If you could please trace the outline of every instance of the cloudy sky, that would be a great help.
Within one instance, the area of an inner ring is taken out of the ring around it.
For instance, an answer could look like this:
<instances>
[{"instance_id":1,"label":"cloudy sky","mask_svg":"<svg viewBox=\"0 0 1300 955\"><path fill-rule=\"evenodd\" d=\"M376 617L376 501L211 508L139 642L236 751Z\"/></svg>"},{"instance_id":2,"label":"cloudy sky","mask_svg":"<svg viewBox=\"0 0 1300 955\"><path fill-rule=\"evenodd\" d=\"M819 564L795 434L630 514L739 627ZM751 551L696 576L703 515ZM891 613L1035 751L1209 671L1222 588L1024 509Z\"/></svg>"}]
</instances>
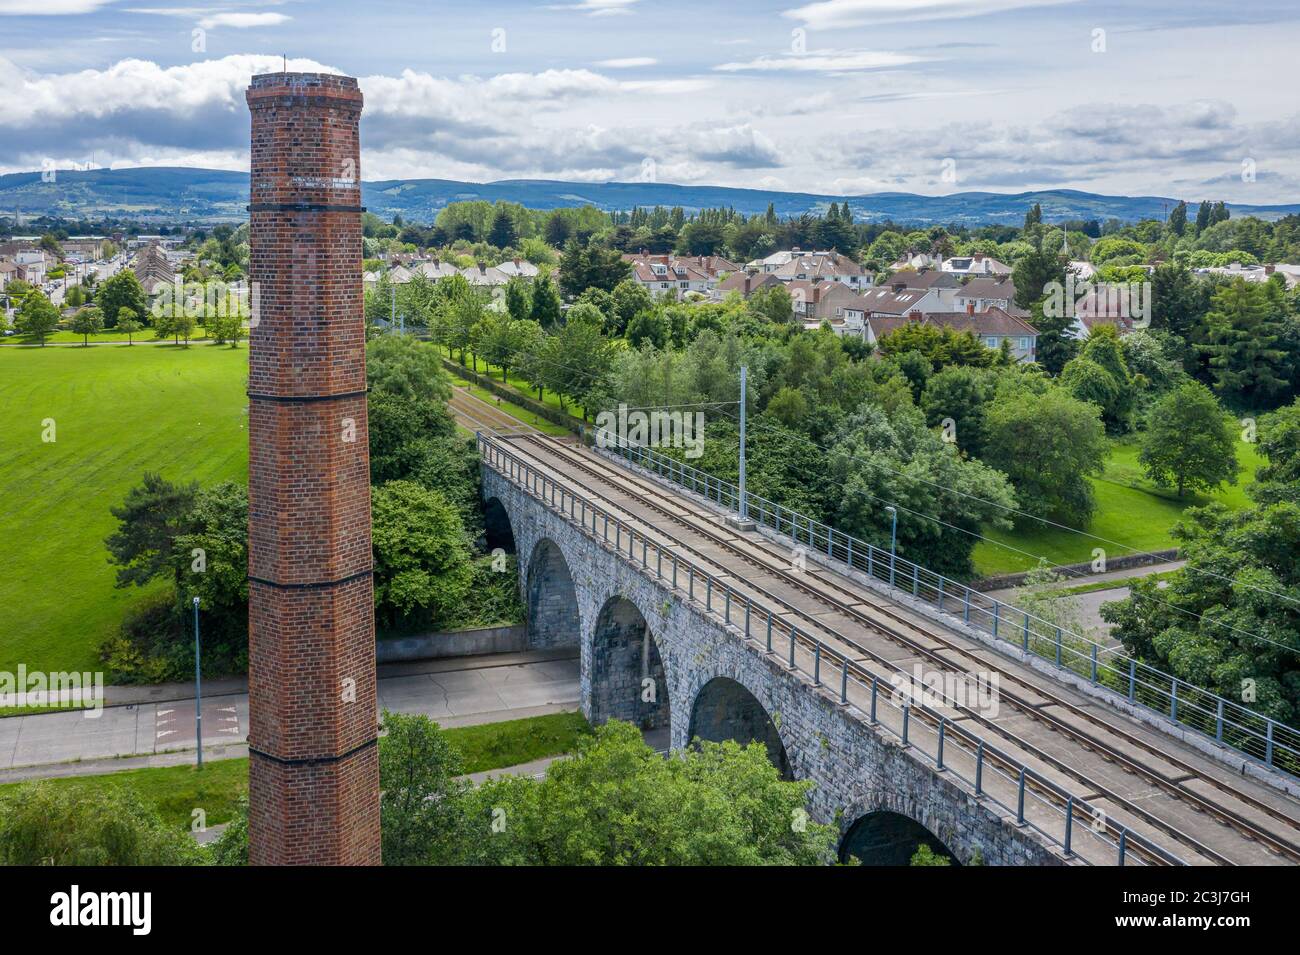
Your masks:
<instances>
[{"instance_id":1,"label":"cloudy sky","mask_svg":"<svg viewBox=\"0 0 1300 955\"><path fill-rule=\"evenodd\" d=\"M0 0L0 172L81 166L183 165L247 169L248 116L242 95L250 74L281 69L341 71L359 77L366 97L363 130L363 178L640 180L838 193L993 191L1056 188L1267 203L1300 200L1300 99L1294 60L1300 48L1300 5L1293 0L1125 0L743 0L558 0L554 2L407 0L234 0L209 6L166 6L167 0Z\"/></svg>"}]
</instances>

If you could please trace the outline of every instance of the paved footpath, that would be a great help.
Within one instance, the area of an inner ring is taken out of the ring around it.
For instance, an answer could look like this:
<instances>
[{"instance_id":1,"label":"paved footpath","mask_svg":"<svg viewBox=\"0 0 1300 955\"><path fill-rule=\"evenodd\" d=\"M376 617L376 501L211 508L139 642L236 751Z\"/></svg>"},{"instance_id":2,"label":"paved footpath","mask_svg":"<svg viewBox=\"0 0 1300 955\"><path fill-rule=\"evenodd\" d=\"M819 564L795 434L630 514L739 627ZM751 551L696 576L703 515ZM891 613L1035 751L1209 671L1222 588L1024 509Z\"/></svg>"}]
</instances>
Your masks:
<instances>
[{"instance_id":1,"label":"paved footpath","mask_svg":"<svg viewBox=\"0 0 1300 955\"><path fill-rule=\"evenodd\" d=\"M0 718L0 782L33 778L113 772L125 769L193 762L195 754L195 708L192 683L148 687L107 687L108 704L96 718L77 711ZM577 709L579 697L579 662L574 648L560 651L539 651L380 665L378 686L379 708L402 713L424 713L446 727L488 723ZM202 715L205 757L213 759L247 755L248 699L244 680L222 680L204 684Z\"/></svg>"}]
</instances>

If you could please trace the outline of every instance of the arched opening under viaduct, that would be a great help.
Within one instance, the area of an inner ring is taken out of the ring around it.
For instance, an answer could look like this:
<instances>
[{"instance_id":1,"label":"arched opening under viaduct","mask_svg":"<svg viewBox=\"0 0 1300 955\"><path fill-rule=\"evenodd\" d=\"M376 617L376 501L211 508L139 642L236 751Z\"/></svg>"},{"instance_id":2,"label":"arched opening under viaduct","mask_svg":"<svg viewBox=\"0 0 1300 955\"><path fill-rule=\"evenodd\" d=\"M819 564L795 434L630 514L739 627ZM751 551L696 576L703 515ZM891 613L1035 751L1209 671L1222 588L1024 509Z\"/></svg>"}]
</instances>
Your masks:
<instances>
[{"instance_id":1,"label":"arched opening under viaduct","mask_svg":"<svg viewBox=\"0 0 1300 955\"><path fill-rule=\"evenodd\" d=\"M558 545L548 539L543 539L535 545L528 565L526 587L528 642L529 648L538 649L579 645L581 632L576 592L570 569Z\"/></svg>"},{"instance_id":2,"label":"arched opening under viaduct","mask_svg":"<svg viewBox=\"0 0 1300 955\"><path fill-rule=\"evenodd\" d=\"M493 497L484 502L484 526L486 547L489 553L500 547L507 554L515 555L517 551L516 542L508 514L499 498Z\"/></svg>"},{"instance_id":3,"label":"arched opening under viaduct","mask_svg":"<svg viewBox=\"0 0 1300 955\"><path fill-rule=\"evenodd\" d=\"M862 816L848 830L841 841L839 856L841 863L847 863L854 857L863 866L909 866L914 855L923 844L937 855L946 858L954 865L961 865L951 851L926 827L905 815L887 810L877 810Z\"/></svg>"},{"instance_id":4,"label":"arched opening under viaduct","mask_svg":"<svg viewBox=\"0 0 1300 955\"><path fill-rule=\"evenodd\" d=\"M628 721L647 731L662 731L649 739L654 745L668 746L667 730L670 725L670 708L666 671L656 642L642 613L632 602L621 596L616 596L607 601L597 617L593 631L591 654L591 722L596 725L611 719Z\"/></svg>"},{"instance_id":5,"label":"arched opening under viaduct","mask_svg":"<svg viewBox=\"0 0 1300 955\"><path fill-rule=\"evenodd\" d=\"M794 779L786 751L775 724L759 700L741 683L725 677L718 677L707 682L699 691L692 707L688 737L692 741L697 739L715 742L733 740L743 745L756 741L764 744L772 762L786 779Z\"/></svg>"}]
</instances>

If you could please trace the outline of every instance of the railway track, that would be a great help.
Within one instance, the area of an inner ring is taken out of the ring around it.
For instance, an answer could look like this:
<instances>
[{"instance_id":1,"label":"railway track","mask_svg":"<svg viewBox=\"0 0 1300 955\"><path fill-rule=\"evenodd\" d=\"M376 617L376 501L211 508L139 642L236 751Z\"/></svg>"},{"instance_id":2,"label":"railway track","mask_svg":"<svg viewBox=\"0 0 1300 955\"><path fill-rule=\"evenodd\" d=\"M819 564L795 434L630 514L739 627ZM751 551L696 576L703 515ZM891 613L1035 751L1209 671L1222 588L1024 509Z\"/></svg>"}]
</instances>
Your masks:
<instances>
[{"instance_id":1,"label":"railway track","mask_svg":"<svg viewBox=\"0 0 1300 955\"><path fill-rule=\"evenodd\" d=\"M996 669L1004 683L1001 698L1026 716L1154 786L1265 848L1274 858L1232 858L1082 772L1072 761L1048 752L973 712L968 714L990 730L1089 787L1090 792L1162 832L1209 861L1228 865L1240 861L1300 861L1300 846L1292 838L1300 829L1295 816L1169 753L1169 749L1120 728L1045 687L1042 679L1030 682L1005 665ZM858 625L947 670L967 663L967 669L990 667L987 658L971 656L977 646L963 644L916 622L860 588L852 590L825 576L787 571L788 555L746 537L743 547L735 542L735 535L718 528L715 515L700 516L651 482L595 456L532 434L511 440L512 447L527 443L536 453L529 454L556 477L571 481L573 468L699 537L802 593L821 602ZM867 646L829 627L825 621L749 581L745 582L809 626L857 652L880 658ZM721 574L732 575L734 570L678 537L665 542L688 551ZM582 488L642 524L645 518L585 484ZM1243 814L1245 809L1282 824L1282 835ZM1131 749L1146 752L1164 766L1164 772L1133 759ZM1223 801L1192 788L1195 783L1227 798ZM1113 738L1110 742L1080 726L1079 722ZM1052 706L1069 715L1070 721L1047 711ZM939 654L946 651L962 659L955 660Z\"/></svg>"}]
</instances>

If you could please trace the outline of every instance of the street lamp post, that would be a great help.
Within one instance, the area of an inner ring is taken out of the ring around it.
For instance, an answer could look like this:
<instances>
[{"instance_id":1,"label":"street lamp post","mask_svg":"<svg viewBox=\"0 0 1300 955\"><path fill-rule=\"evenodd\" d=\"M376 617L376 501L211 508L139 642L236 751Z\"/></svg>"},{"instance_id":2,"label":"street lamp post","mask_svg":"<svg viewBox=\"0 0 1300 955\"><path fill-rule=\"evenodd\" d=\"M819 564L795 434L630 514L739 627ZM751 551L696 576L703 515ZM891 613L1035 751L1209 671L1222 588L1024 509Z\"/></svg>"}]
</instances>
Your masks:
<instances>
[{"instance_id":1,"label":"street lamp post","mask_svg":"<svg viewBox=\"0 0 1300 955\"><path fill-rule=\"evenodd\" d=\"M196 596L192 600L193 608L195 644L195 685L196 693L195 702L197 757L197 768L202 769L201 697L200 642L199 613L200 598Z\"/></svg>"},{"instance_id":2,"label":"street lamp post","mask_svg":"<svg viewBox=\"0 0 1300 955\"><path fill-rule=\"evenodd\" d=\"M897 511L895 507L891 505L884 509L891 514L890 582L892 588L895 583L896 549L897 521Z\"/></svg>"}]
</instances>

